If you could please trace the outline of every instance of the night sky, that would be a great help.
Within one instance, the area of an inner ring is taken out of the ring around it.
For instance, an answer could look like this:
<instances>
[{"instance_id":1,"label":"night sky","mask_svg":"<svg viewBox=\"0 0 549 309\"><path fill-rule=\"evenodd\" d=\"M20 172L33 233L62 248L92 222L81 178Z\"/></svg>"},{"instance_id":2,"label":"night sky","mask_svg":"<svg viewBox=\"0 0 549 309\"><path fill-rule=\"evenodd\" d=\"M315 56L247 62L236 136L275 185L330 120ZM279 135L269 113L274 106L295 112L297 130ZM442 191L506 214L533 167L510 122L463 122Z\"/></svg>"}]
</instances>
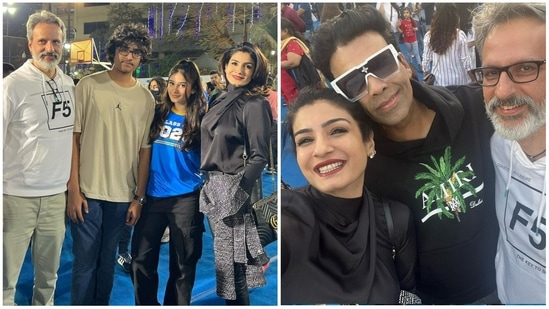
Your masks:
<instances>
[{"instance_id":1,"label":"night sky","mask_svg":"<svg viewBox=\"0 0 549 309\"><path fill-rule=\"evenodd\" d=\"M33 13L37 11L42 9L42 3L10 3L8 6L5 2L2 6L12 7L16 8L15 14L11 15L7 13L3 13L3 35L6 35L18 37L26 37L26 22L29 16ZM6 23L9 23L8 27L6 30ZM8 29L9 33L5 33Z\"/></svg>"},{"instance_id":2,"label":"night sky","mask_svg":"<svg viewBox=\"0 0 549 309\"><path fill-rule=\"evenodd\" d=\"M35 12L42 9L42 5L39 3L3 3L2 7L15 8L15 12L11 14L6 10L3 14L2 18L3 48L3 62L9 62L17 68L24 63L29 56L27 45L26 32L26 23L29 16Z\"/></svg>"}]
</instances>

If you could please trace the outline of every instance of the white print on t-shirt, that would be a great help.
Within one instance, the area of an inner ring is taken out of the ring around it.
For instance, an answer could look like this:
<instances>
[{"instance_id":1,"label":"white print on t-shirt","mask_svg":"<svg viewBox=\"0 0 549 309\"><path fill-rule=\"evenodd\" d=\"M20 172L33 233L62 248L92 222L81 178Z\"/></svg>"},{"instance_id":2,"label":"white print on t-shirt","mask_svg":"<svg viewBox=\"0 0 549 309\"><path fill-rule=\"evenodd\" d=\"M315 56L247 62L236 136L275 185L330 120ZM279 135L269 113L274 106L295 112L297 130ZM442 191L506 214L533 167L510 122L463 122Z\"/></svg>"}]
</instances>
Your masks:
<instances>
[{"instance_id":1,"label":"white print on t-shirt","mask_svg":"<svg viewBox=\"0 0 549 309\"><path fill-rule=\"evenodd\" d=\"M183 129L181 123L176 121L167 120L160 133L158 138L154 141L155 143L162 144L182 149L181 148L185 141L180 140L183 133Z\"/></svg>"},{"instance_id":2,"label":"white print on t-shirt","mask_svg":"<svg viewBox=\"0 0 549 309\"><path fill-rule=\"evenodd\" d=\"M164 126L160 134L160 138L161 137L168 140L178 142L182 134L183 129L179 127L172 128L172 127L165 125Z\"/></svg>"}]
</instances>

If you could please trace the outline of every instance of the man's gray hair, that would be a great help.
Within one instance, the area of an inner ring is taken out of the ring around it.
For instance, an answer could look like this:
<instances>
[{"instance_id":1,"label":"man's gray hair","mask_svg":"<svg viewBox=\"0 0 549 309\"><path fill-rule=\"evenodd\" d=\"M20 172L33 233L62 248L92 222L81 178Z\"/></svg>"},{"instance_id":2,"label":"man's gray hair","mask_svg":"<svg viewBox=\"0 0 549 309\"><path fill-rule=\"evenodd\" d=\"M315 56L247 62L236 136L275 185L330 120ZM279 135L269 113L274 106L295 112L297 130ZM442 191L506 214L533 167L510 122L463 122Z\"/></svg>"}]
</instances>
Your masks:
<instances>
[{"instance_id":1,"label":"man's gray hair","mask_svg":"<svg viewBox=\"0 0 549 309\"><path fill-rule=\"evenodd\" d=\"M53 24L57 25L61 28L62 34L62 43L65 43L66 39L66 28L64 22L56 15L46 10L42 10L33 14L29 16L26 26L27 30L27 39L32 41L33 37L32 34L33 30L37 24L42 23Z\"/></svg>"},{"instance_id":2,"label":"man's gray hair","mask_svg":"<svg viewBox=\"0 0 549 309\"><path fill-rule=\"evenodd\" d=\"M543 3L488 3L478 7L473 13L472 23L475 33L476 48L481 56L486 38L493 30L498 25L507 22L513 19L526 17L537 19L544 23L546 22L546 5Z\"/></svg>"}]
</instances>

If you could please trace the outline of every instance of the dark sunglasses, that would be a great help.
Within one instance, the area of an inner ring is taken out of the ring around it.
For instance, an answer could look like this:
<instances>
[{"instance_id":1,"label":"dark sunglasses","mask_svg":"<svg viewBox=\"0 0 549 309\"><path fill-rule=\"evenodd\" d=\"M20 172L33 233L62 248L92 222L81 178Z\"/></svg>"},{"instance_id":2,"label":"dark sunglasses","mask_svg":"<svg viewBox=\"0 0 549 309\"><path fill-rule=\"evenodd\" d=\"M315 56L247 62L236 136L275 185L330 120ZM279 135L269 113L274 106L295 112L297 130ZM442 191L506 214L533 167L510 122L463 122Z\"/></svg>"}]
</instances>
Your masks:
<instances>
[{"instance_id":1,"label":"dark sunglasses","mask_svg":"<svg viewBox=\"0 0 549 309\"><path fill-rule=\"evenodd\" d=\"M373 76L379 79L386 80L399 71L398 54L393 45L389 44L368 58L361 64L347 71L333 81L331 82L331 86L340 94L350 101L353 102L357 101L368 93L368 76Z\"/></svg>"}]
</instances>

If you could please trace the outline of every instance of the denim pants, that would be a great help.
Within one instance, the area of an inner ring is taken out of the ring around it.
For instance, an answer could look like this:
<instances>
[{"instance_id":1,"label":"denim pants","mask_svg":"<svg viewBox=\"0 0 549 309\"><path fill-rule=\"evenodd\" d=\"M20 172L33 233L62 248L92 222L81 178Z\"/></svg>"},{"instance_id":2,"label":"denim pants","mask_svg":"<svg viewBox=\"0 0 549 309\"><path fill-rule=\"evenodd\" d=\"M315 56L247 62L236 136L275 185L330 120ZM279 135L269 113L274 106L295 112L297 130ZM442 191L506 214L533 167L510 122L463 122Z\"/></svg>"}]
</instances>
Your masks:
<instances>
[{"instance_id":1,"label":"denim pants","mask_svg":"<svg viewBox=\"0 0 549 309\"><path fill-rule=\"evenodd\" d=\"M416 62L418 66L418 69L421 65L421 58L419 52L418 46L418 42L416 41L412 43L409 43L405 42L404 45L406 46L407 50L407 60L410 66L413 66L412 59L412 55L416 60Z\"/></svg>"},{"instance_id":2,"label":"denim pants","mask_svg":"<svg viewBox=\"0 0 549 309\"><path fill-rule=\"evenodd\" d=\"M129 247L131 240L133 227L131 226L126 225L121 235L121 237L118 246L118 253L119 255L128 253L129 251Z\"/></svg>"},{"instance_id":3,"label":"denim pants","mask_svg":"<svg viewBox=\"0 0 549 309\"><path fill-rule=\"evenodd\" d=\"M72 277L71 300L71 305L108 305L113 285L115 266L116 249L122 233L125 227L126 214L129 206L129 202L111 202L99 200L87 199L89 213L83 213L84 222L75 223L71 221L71 232L73 240L73 253L74 257Z\"/></svg>"}]
</instances>

